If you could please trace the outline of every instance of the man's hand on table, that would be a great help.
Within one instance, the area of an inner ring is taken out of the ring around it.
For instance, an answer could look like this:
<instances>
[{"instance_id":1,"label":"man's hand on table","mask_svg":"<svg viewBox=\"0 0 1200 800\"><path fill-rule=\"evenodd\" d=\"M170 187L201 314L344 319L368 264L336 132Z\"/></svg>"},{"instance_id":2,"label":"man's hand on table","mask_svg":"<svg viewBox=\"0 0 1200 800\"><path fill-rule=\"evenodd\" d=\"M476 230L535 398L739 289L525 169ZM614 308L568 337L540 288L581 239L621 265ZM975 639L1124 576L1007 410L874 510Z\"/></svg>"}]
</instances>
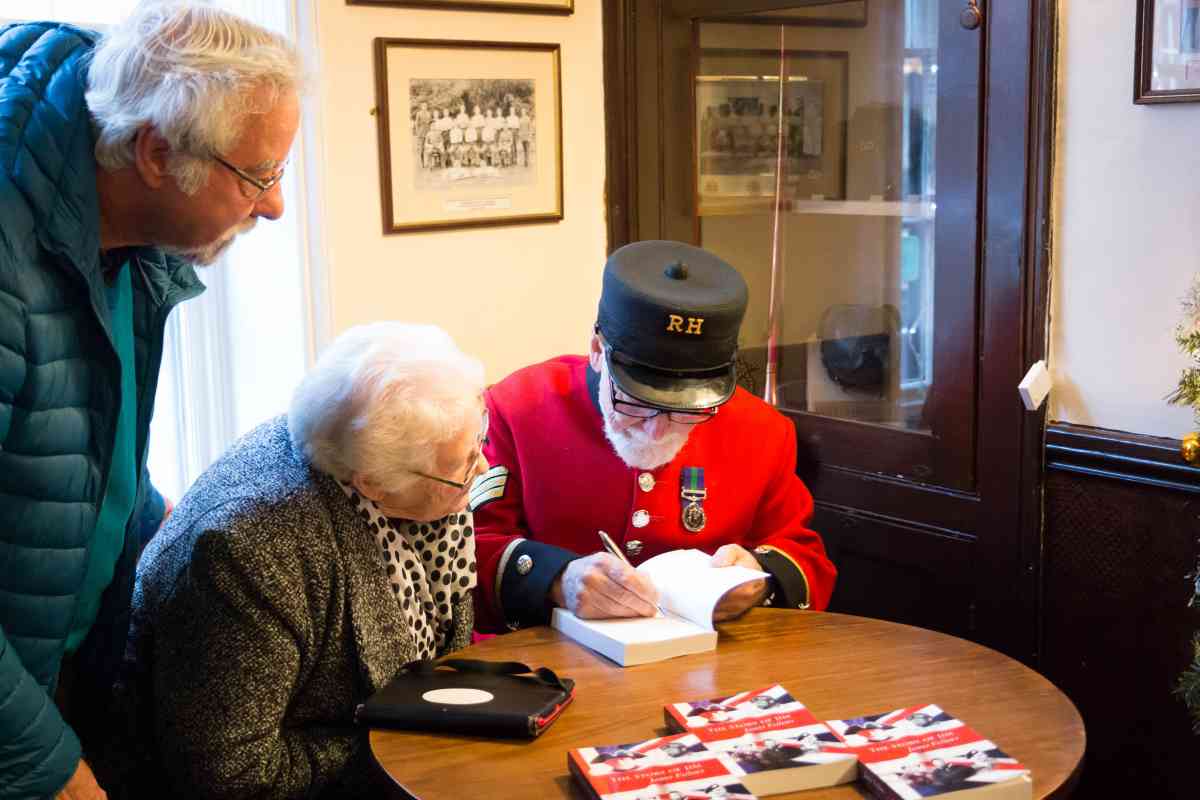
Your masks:
<instances>
[{"instance_id":1,"label":"man's hand on table","mask_svg":"<svg viewBox=\"0 0 1200 800\"><path fill-rule=\"evenodd\" d=\"M759 605L765 600L769 587L766 579L759 579L736 587L725 594L714 609L713 618L715 622L727 621L739 617L751 608ZM740 566L761 572L761 566L751 553L739 545L727 544L719 548L714 554L711 562L713 567Z\"/></svg>"},{"instance_id":2,"label":"man's hand on table","mask_svg":"<svg viewBox=\"0 0 1200 800\"><path fill-rule=\"evenodd\" d=\"M657 613L658 591L649 579L609 553L595 553L569 563L551 586L550 593L553 602L582 618L650 617Z\"/></svg>"}]
</instances>

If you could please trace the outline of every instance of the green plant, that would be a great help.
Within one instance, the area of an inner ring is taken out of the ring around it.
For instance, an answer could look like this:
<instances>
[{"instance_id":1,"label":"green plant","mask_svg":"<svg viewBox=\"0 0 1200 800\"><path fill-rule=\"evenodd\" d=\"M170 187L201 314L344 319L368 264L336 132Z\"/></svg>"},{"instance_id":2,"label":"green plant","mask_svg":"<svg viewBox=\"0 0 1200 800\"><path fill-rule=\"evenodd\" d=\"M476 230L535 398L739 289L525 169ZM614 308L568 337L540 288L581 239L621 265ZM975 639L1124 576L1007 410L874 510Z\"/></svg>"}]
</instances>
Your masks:
<instances>
[{"instance_id":1,"label":"green plant","mask_svg":"<svg viewBox=\"0 0 1200 800\"><path fill-rule=\"evenodd\" d=\"M1200 277L1196 278L1184 302L1185 319L1176 329L1176 340L1182 352L1190 357L1193 364L1183 370L1177 387L1168 397L1169 403L1190 406L1196 414L1197 423L1200 423Z\"/></svg>"},{"instance_id":2,"label":"green plant","mask_svg":"<svg viewBox=\"0 0 1200 800\"><path fill-rule=\"evenodd\" d=\"M1176 328L1176 340L1180 348L1193 362L1182 372L1178 386L1168 398L1170 403L1190 406L1200 424L1200 276L1197 276L1184 302L1185 320ZM1194 731L1200 734L1200 631L1192 639L1193 653L1192 662L1179 677L1175 692L1191 711ZM1188 604L1189 608L1200 609L1200 564L1197 564L1196 570L1186 577L1192 584L1192 597Z\"/></svg>"}]
</instances>

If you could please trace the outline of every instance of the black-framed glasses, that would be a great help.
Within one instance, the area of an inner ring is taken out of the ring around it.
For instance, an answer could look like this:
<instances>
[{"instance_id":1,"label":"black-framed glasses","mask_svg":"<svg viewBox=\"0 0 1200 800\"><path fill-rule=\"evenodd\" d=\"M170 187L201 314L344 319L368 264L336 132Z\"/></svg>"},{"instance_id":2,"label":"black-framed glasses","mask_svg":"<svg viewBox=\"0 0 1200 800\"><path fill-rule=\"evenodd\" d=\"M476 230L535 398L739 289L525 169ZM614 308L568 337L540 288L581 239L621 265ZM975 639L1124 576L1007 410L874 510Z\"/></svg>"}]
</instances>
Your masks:
<instances>
[{"instance_id":1,"label":"black-framed glasses","mask_svg":"<svg viewBox=\"0 0 1200 800\"><path fill-rule=\"evenodd\" d=\"M644 419L652 418L665 413L672 422L687 425L699 424L710 420L717 415L720 407L715 407L687 412L670 409L618 398L615 381L609 375L609 381L612 404L615 411L627 416Z\"/></svg>"},{"instance_id":2,"label":"black-framed glasses","mask_svg":"<svg viewBox=\"0 0 1200 800\"><path fill-rule=\"evenodd\" d=\"M256 177L226 160L219 155L213 154L212 159L226 168L254 188L249 193L243 188L243 194L249 199L256 201L277 185L283 177L288 162L285 161L273 175L265 179Z\"/></svg>"},{"instance_id":3,"label":"black-framed glasses","mask_svg":"<svg viewBox=\"0 0 1200 800\"><path fill-rule=\"evenodd\" d=\"M471 475L482 455L482 446L488 442L487 435L489 420L488 412L486 408L482 412L481 430L478 439L477 448L469 459L461 481L450 480L420 471L409 469L405 471L463 491L469 484Z\"/></svg>"}]
</instances>

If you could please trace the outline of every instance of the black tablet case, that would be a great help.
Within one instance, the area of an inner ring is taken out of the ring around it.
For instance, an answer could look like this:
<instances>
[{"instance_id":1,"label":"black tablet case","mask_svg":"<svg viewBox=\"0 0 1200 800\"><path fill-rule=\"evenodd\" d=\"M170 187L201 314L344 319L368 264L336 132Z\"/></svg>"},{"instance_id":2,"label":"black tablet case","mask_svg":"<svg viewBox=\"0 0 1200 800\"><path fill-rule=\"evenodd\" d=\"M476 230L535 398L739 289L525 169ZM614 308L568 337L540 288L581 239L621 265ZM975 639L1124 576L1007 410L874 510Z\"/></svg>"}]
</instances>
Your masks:
<instances>
[{"instance_id":1,"label":"black tablet case","mask_svg":"<svg viewBox=\"0 0 1200 800\"><path fill-rule=\"evenodd\" d=\"M354 720L365 727L431 731L486 736L535 738L553 722L574 697L574 681L559 677L547 668L533 669L518 662L493 662L463 659L445 659L439 662L421 661L408 665L387 685L357 707ZM423 698L428 691L441 689L473 689L486 691L494 697L489 702L466 705L431 702Z\"/></svg>"}]
</instances>

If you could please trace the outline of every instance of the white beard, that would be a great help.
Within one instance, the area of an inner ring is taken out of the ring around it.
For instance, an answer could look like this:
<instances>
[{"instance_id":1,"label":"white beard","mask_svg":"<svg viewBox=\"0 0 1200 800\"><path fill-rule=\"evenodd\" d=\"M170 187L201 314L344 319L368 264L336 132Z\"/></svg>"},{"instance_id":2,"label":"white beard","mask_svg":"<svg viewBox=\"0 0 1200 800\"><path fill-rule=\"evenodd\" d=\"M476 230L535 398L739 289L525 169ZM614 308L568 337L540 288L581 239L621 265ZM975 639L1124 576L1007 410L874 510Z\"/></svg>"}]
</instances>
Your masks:
<instances>
[{"instance_id":1,"label":"white beard","mask_svg":"<svg viewBox=\"0 0 1200 800\"><path fill-rule=\"evenodd\" d=\"M170 252L197 266L210 266L219 259L238 236L253 229L257 222L257 218L251 217L228 231L217 240L207 245L194 248L163 248Z\"/></svg>"},{"instance_id":2,"label":"white beard","mask_svg":"<svg viewBox=\"0 0 1200 800\"><path fill-rule=\"evenodd\" d=\"M672 461L687 441L690 430L673 430L657 441L649 438L643 431L631 427L618 432L611 424L610 415L606 413L603 420L606 437L622 461L632 468L644 470L652 470Z\"/></svg>"}]
</instances>

